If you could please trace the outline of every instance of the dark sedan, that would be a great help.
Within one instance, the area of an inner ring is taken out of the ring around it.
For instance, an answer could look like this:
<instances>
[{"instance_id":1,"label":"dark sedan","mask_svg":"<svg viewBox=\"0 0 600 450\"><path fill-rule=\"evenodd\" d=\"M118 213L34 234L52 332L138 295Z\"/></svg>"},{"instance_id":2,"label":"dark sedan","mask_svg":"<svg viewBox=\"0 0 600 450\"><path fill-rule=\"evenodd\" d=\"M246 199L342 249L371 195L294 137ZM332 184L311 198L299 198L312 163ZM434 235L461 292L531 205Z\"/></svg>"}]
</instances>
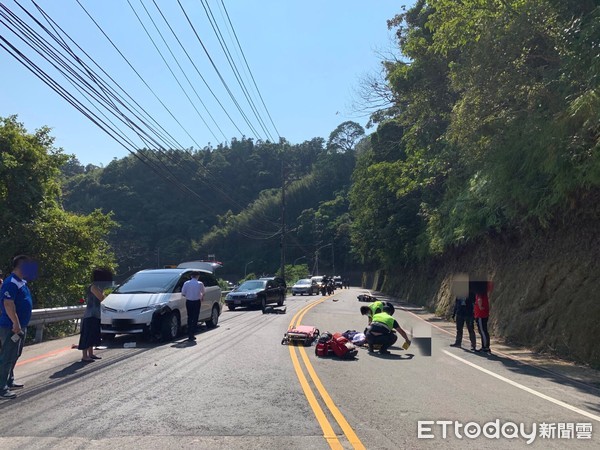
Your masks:
<instances>
[{"instance_id":1,"label":"dark sedan","mask_svg":"<svg viewBox=\"0 0 600 450\"><path fill-rule=\"evenodd\" d=\"M268 304L277 303L278 306L282 306L285 299L285 295L278 284L273 280L248 280L241 284L238 288L231 292L226 297L225 302L229 310L233 310L237 307L246 307L255 306L264 309Z\"/></svg>"}]
</instances>

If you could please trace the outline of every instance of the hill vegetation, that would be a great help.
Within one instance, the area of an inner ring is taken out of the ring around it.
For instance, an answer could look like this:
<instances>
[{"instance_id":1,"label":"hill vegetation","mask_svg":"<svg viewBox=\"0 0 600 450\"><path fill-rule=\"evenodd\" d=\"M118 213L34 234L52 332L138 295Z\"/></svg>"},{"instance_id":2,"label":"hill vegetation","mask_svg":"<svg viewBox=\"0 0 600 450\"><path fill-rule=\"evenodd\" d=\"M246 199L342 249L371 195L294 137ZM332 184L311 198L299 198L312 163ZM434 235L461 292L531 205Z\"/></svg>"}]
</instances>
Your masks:
<instances>
[{"instance_id":1,"label":"hill vegetation","mask_svg":"<svg viewBox=\"0 0 600 450\"><path fill-rule=\"evenodd\" d=\"M383 62L385 81L365 86L366 93L388 105L372 113L371 122L378 125L367 151L359 155L350 193L353 247L364 262L389 269L427 259L484 236L514 230L547 228L562 217L574 215L589 196L595 198L600 181L600 46L600 8L592 1L525 0L489 1L418 0L413 7L389 21L389 27L395 30L399 49L399 59Z\"/></svg>"},{"instance_id":2,"label":"hill vegetation","mask_svg":"<svg viewBox=\"0 0 600 450\"><path fill-rule=\"evenodd\" d=\"M169 158L159 159L176 178L185 182L191 192L179 192L166 180L160 180L133 156L112 161L104 168L84 167L73 158L62 168L66 177L64 203L66 209L86 214L97 208L112 215L119 225L110 236L121 272L130 273L141 268L175 264L187 259L206 259L210 253L225 264L225 272L241 277L248 262L252 261L251 272L273 274L278 270L280 261L281 213L281 185L286 184L286 226L288 241L288 263L297 260L312 264L315 252L322 245L332 244L334 249L321 256L321 267L332 270L334 262L329 255L337 256L337 267L345 269L351 265L348 192L355 161L354 147L365 131L357 124L349 122L334 130L327 143L320 137L299 144L256 142L250 139L234 140L228 145L194 151L169 151Z\"/></svg>"}]
</instances>

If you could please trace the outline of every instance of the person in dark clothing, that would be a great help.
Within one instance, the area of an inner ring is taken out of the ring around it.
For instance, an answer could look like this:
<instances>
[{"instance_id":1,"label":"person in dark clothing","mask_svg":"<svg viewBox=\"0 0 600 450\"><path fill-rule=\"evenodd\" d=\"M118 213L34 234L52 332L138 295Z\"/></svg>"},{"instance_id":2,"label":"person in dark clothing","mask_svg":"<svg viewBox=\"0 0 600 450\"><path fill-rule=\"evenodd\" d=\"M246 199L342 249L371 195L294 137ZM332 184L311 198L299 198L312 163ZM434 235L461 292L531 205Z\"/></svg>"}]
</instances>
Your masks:
<instances>
[{"instance_id":1,"label":"person in dark clothing","mask_svg":"<svg viewBox=\"0 0 600 450\"><path fill-rule=\"evenodd\" d=\"M469 336L472 351L476 351L476 337L474 329L474 317L473 313L475 292L470 292L467 297L462 296L460 297L456 297L452 318L456 320L456 338L454 343L449 346L461 348L462 342L464 326L466 324Z\"/></svg>"},{"instance_id":2,"label":"person in dark clothing","mask_svg":"<svg viewBox=\"0 0 600 450\"><path fill-rule=\"evenodd\" d=\"M81 324L80 338L79 342L78 349L82 351L82 362L87 363L102 358L93 354L93 349L101 344L101 302L105 299L103 290L112 283L112 272L107 269L95 269L92 274L92 282L86 292L86 309Z\"/></svg>"}]
</instances>

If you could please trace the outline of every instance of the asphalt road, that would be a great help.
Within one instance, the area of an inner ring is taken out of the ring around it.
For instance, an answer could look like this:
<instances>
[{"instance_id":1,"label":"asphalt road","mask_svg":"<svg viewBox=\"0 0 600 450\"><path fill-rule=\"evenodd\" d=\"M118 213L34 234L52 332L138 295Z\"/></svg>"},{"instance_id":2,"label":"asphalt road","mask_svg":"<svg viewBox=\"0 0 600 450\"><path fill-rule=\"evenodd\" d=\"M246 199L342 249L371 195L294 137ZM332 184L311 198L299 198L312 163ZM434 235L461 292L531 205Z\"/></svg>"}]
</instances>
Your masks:
<instances>
[{"instance_id":1,"label":"asphalt road","mask_svg":"<svg viewBox=\"0 0 600 450\"><path fill-rule=\"evenodd\" d=\"M449 347L451 337L407 311L398 309L395 315L403 328L413 330L415 336L432 336L432 356L427 356L414 344L407 352L396 347L390 357L371 355L361 348L357 360L318 359L313 349L281 346L281 338L291 321L317 326L322 331L363 330L366 320L358 314L357 289L337 291L333 297L288 297L286 315L264 315L259 311L223 311L218 329L201 331L195 346L183 340L165 344L138 342L136 348L122 348L132 338L119 338L110 348L96 352L104 359L85 365L79 363L80 353L67 348L78 339L70 338L27 347L16 370L17 379L27 385L15 400L0 401L0 449L59 448L64 449L85 448L219 448L302 449L355 448L381 449L428 448L443 445L452 448L600 448L600 391L501 356L485 356ZM507 435L513 432L508 423L524 424L527 434L537 424L536 439L528 446L524 437L476 438L456 437L453 422L484 424L498 420ZM555 437L563 423L566 430L573 424L573 438L541 439L541 423L556 424ZM418 421L453 421L444 440L441 425L429 425L433 439L418 439ZM592 424L591 439L577 439L576 424Z\"/></svg>"}]
</instances>

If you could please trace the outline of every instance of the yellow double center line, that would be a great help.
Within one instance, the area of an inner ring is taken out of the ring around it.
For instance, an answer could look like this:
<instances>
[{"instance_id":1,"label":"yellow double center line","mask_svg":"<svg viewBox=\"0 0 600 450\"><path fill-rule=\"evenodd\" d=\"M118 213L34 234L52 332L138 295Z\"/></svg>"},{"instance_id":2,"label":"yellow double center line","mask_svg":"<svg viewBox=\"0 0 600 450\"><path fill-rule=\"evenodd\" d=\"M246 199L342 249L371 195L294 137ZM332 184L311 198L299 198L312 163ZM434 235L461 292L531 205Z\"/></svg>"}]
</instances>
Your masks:
<instances>
[{"instance_id":1,"label":"yellow double center line","mask_svg":"<svg viewBox=\"0 0 600 450\"><path fill-rule=\"evenodd\" d=\"M361 450L365 449L365 447L333 401L317 375L312 365L304 348L291 345L289 347L291 359L296 373L304 393L308 401L323 432L324 438L332 449L337 450L344 449L333 429L331 424L316 397L303 371L296 352L298 350L308 373L314 385L328 409L342 430L347 439L354 449ZM300 325L303 318L308 311L331 297L329 296L308 304L296 313L293 317L290 323L290 328L296 326Z\"/></svg>"}]
</instances>

